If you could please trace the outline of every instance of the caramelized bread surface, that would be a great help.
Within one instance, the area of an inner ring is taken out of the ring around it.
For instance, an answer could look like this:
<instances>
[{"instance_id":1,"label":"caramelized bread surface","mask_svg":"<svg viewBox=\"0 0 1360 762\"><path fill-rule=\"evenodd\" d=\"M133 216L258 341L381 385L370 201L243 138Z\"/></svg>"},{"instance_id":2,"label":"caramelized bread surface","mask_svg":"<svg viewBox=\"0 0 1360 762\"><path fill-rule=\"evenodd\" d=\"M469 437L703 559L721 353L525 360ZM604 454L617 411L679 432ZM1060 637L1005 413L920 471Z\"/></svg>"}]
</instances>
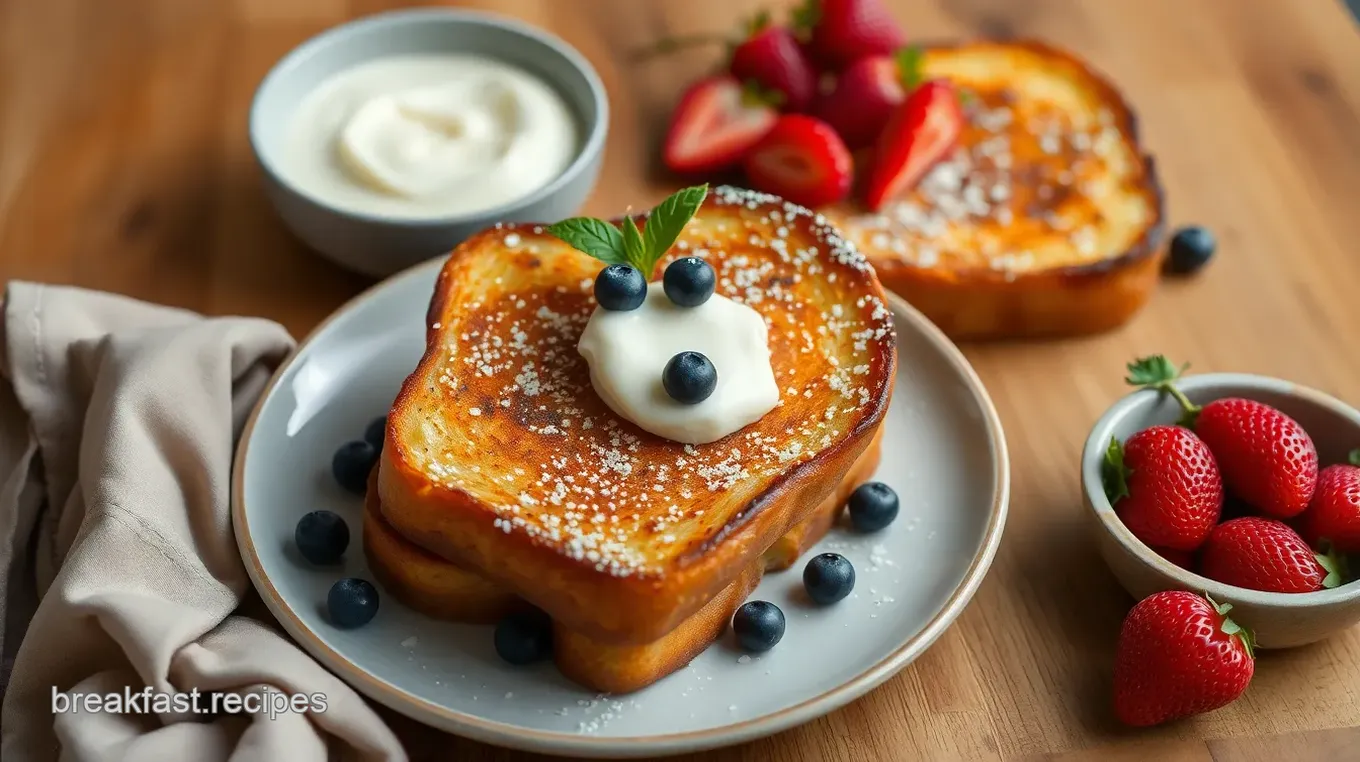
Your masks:
<instances>
[{"instance_id":1,"label":"caramelized bread surface","mask_svg":"<svg viewBox=\"0 0 1360 762\"><path fill-rule=\"evenodd\" d=\"M378 478L383 515L402 535L442 557L458 562L547 611L557 623L583 635L613 644L651 644L706 604L821 503L865 450L886 412L896 361L892 317L872 268L822 217L773 197L730 188L715 188L670 254L704 256L717 270L719 292L759 311L768 324L772 364L782 392L778 407L750 426L712 444L688 446L655 437L616 417L594 392L575 344L594 305L591 282L602 265L532 225L508 225L476 235L454 251L440 274L429 312L426 354L401 391L391 413Z\"/></svg>"},{"instance_id":2,"label":"caramelized bread surface","mask_svg":"<svg viewBox=\"0 0 1360 762\"><path fill-rule=\"evenodd\" d=\"M1040 43L978 42L926 49L922 64L927 77L948 79L961 90L966 123L956 151L927 174L912 192L873 215L848 206L827 212L870 259L886 287L904 296L949 334L957 338L993 338L1091 333L1123 324L1147 300L1156 284L1163 256L1163 199L1153 162L1140 148L1134 114L1115 88L1083 62Z\"/></svg>"},{"instance_id":3,"label":"caramelized bread surface","mask_svg":"<svg viewBox=\"0 0 1360 762\"><path fill-rule=\"evenodd\" d=\"M761 573L788 569L836 523L852 490L872 477L880 458L881 430L834 491L812 513L773 544L756 564L747 567L740 576L677 627L649 644L633 645L604 643L557 623L554 627L554 660L564 675L590 689L616 693L639 690L683 667L722 634L733 614L761 580ZM365 502L363 546L372 571L385 590L407 606L434 618L456 621L488 623L525 604L514 595L472 571L434 555L404 538L383 519L376 484L371 483Z\"/></svg>"}]
</instances>

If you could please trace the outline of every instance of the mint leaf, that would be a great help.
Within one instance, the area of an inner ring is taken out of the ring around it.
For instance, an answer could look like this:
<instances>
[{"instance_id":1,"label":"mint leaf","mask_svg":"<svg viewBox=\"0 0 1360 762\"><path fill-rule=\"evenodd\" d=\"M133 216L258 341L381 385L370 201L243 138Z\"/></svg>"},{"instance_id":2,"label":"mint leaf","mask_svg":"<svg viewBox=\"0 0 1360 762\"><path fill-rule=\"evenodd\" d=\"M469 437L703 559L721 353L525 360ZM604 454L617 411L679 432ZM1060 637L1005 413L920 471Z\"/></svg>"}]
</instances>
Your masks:
<instances>
[{"instance_id":1,"label":"mint leaf","mask_svg":"<svg viewBox=\"0 0 1360 762\"><path fill-rule=\"evenodd\" d=\"M900 48L895 54L895 59L897 64L899 79L905 91L909 93L917 88L923 80L923 72L922 67L923 55L921 49L915 46Z\"/></svg>"},{"instance_id":2,"label":"mint leaf","mask_svg":"<svg viewBox=\"0 0 1360 762\"><path fill-rule=\"evenodd\" d=\"M646 248L642 235L631 215L624 218L622 229L622 236L627 262L642 273L645 278L650 277L650 268L644 268L643 264L647 261Z\"/></svg>"},{"instance_id":3,"label":"mint leaf","mask_svg":"<svg viewBox=\"0 0 1360 762\"><path fill-rule=\"evenodd\" d=\"M1351 465L1360 466L1360 449L1354 449L1348 455L1348 461Z\"/></svg>"},{"instance_id":4,"label":"mint leaf","mask_svg":"<svg viewBox=\"0 0 1360 762\"><path fill-rule=\"evenodd\" d=\"M547 232L580 251L608 264L631 264L627 256L627 251L622 234L618 228L603 220L586 217L575 217L547 226Z\"/></svg>"},{"instance_id":5,"label":"mint leaf","mask_svg":"<svg viewBox=\"0 0 1360 762\"><path fill-rule=\"evenodd\" d=\"M664 200L651 213L645 226L644 235L646 259L639 268L645 277L649 277L656 263L663 257L683 231L685 226L701 206L708 193L708 184L683 189Z\"/></svg>"}]
</instances>

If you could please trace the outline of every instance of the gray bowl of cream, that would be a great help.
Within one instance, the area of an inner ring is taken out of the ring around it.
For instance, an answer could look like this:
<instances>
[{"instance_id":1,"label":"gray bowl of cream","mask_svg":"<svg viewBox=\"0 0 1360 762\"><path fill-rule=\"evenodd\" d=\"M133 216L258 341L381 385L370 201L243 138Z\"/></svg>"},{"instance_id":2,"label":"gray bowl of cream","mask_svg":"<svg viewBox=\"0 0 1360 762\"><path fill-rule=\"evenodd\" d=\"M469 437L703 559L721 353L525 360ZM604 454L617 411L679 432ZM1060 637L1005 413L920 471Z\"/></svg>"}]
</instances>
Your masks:
<instances>
[{"instance_id":1,"label":"gray bowl of cream","mask_svg":"<svg viewBox=\"0 0 1360 762\"><path fill-rule=\"evenodd\" d=\"M373 15L329 30L298 46L275 65L256 90L249 117L249 140L263 173L266 194L285 224L304 243L345 268L380 278L447 251L472 234L501 221L552 222L576 214L597 180L608 124L607 93L591 65L567 43L530 26L489 14L447 9L421 9Z\"/></svg>"}]
</instances>

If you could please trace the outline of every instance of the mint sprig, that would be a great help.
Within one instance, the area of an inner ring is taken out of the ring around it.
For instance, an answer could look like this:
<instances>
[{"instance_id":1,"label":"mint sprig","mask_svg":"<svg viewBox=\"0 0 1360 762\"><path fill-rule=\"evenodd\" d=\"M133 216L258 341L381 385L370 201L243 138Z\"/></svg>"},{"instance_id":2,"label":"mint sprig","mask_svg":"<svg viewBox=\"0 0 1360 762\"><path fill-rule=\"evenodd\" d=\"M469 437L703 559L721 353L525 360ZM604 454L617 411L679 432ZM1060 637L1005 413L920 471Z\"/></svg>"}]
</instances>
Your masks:
<instances>
[{"instance_id":1,"label":"mint sprig","mask_svg":"<svg viewBox=\"0 0 1360 762\"><path fill-rule=\"evenodd\" d=\"M628 264L649 278L657 263L673 245L702 204L708 193L708 184L683 189L668 197L652 210L643 229L639 230L632 217L625 217L621 228L599 219L587 217L570 218L548 226L547 232L580 251L607 264Z\"/></svg>"}]
</instances>

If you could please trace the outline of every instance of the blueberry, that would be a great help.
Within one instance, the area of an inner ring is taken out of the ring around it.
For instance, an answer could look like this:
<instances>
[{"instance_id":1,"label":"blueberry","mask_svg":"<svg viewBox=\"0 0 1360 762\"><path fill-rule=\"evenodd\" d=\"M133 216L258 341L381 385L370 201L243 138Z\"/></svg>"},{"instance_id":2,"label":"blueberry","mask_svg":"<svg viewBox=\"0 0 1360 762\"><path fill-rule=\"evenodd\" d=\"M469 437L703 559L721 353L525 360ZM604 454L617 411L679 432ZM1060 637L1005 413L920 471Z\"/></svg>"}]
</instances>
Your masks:
<instances>
[{"instance_id":1,"label":"blueberry","mask_svg":"<svg viewBox=\"0 0 1360 762\"><path fill-rule=\"evenodd\" d=\"M696 307L706 302L714 293L716 278L713 268L703 259L691 256L679 259L671 263L666 269L663 276L663 288L666 295L674 304L684 307Z\"/></svg>"},{"instance_id":2,"label":"blueberry","mask_svg":"<svg viewBox=\"0 0 1360 762\"><path fill-rule=\"evenodd\" d=\"M838 602L848 596L854 588L856 576L855 571L850 561L840 554L827 552L811 558L804 569L803 580L807 594L816 604L827 605Z\"/></svg>"},{"instance_id":3,"label":"blueberry","mask_svg":"<svg viewBox=\"0 0 1360 762\"><path fill-rule=\"evenodd\" d=\"M626 264L614 264L606 267L597 275L594 286L594 295L601 308L612 311L630 311L639 307L646 298L647 284L643 275L635 268Z\"/></svg>"},{"instance_id":4,"label":"blueberry","mask_svg":"<svg viewBox=\"0 0 1360 762\"><path fill-rule=\"evenodd\" d=\"M361 495L365 493L370 472L377 462L378 452L374 446L366 441L359 440L346 443L335 452L332 462L332 472L337 482L348 491Z\"/></svg>"},{"instance_id":5,"label":"blueberry","mask_svg":"<svg viewBox=\"0 0 1360 762\"><path fill-rule=\"evenodd\" d=\"M1178 229L1171 240L1169 256L1166 262L1166 269L1173 274L1188 274L1196 272L1209 262L1216 250L1216 241L1214 235L1208 229L1198 226L1189 226Z\"/></svg>"},{"instance_id":6,"label":"blueberry","mask_svg":"<svg viewBox=\"0 0 1360 762\"><path fill-rule=\"evenodd\" d=\"M350 538L350 531L344 520L338 514L325 510L317 510L304 515L297 525L295 531L295 542L300 553L308 562L318 565L330 565L339 562L347 548Z\"/></svg>"},{"instance_id":7,"label":"blueberry","mask_svg":"<svg viewBox=\"0 0 1360 762\"><path fill-rule=\"evenodd\" d=\"M680 403L690 405L702 402L712 394L717 385L717 372L709 359L699 352L685 351L674 356L665 366L662 377L663 385L668 395Z\"/></svg>"},{"instance_id":8,"label":"blueberry","mask_svg":"<svg viewBox=\"0 0 1360 762\"><path fill-rule=\"evenodd\" d=\"M494 634L494 644L497 654L505 661L514 665L525 665L548 658L551 654L552 638L551 622L548 616L538 609L529 611L513 613L497 624Z\"/></svg>"},{"instance_id":9,"label":"blueberry","mask_svg":"<svg viewBox=\"0 0 1360 762\"><path fill-rule=\"evenodd\" d=\"M346 578L338 581L331 586L327 599L330 620L335 626L347 629L356 628L368 623L375 615L379 606L378 590L368 581L356 578Z\"/></svg>"},{"instance_id":10,"label":"blueberry","mask_svg":"<svg viewBox=\"0 0 1360 762\"><path fill-rule=\"evenodd\" d=\"M848 505L850 520L855 529L862 532L876 532L891 524L898 514L899 506L899 498L892 488L880 482L868 482L858 487L851 495Z\"/></svg>"},{"instance_id":11,"label":"blueberry","mask_svg":"<svg viewBox=\"0 0 1360 762\"><path fill-rule=\"evenodd\" d=\"M731 623L738 645L744 650L754 652L762 652L773 648L783 637L785 630L785 618L783 612L775 604L765 601L748 601L737 610Z\"/></svg>"},{"instance_id":12,"label":"blueberry","mask_svg":"<svg viewBox=\"0 0 1360 762\"><path fill-rule=\"evenodd\" d=\"M374 447L378 452L382 450L386 432L386 426L387 420L385 415L372 421L365 429L363 439Z\"/></svg>"}]
</instances>

